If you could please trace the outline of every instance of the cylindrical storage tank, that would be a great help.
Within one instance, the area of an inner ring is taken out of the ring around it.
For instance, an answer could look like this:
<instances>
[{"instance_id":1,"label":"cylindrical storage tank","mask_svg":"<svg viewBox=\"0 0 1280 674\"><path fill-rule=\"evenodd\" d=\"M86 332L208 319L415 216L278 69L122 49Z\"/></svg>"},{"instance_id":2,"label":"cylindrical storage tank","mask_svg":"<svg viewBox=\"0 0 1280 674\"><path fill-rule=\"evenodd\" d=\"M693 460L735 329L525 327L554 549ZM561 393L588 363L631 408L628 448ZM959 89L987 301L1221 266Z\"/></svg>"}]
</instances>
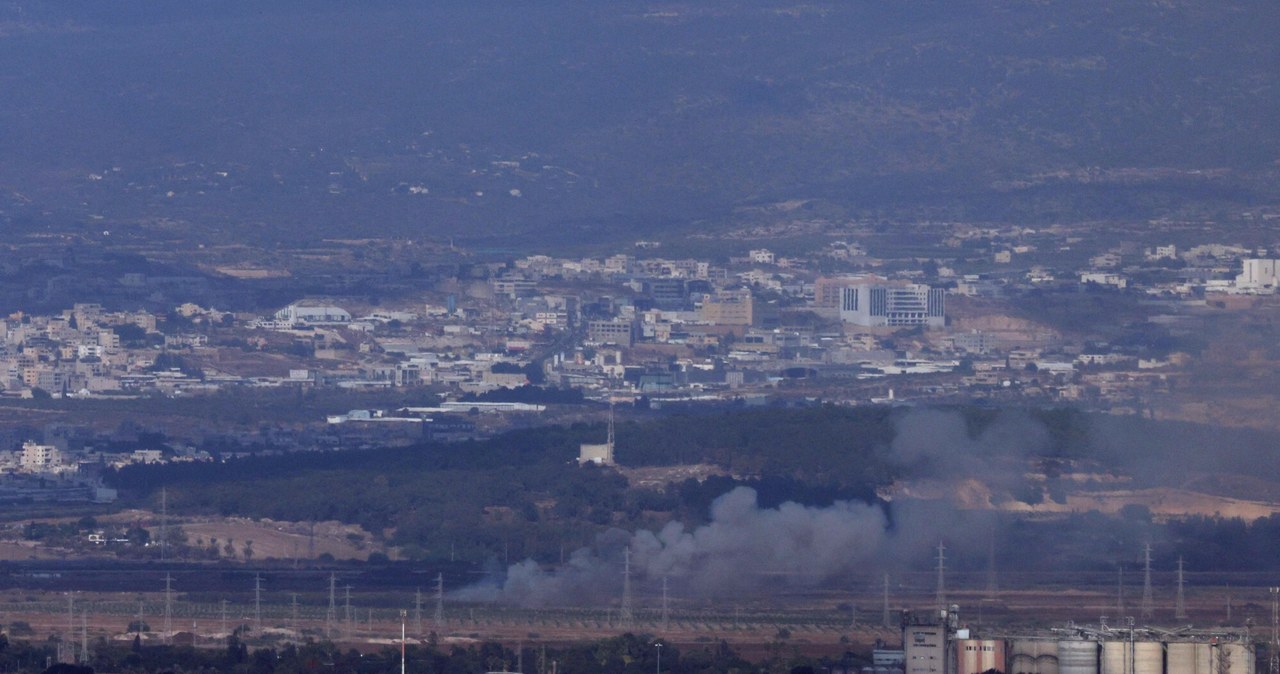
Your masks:
<instances>
[{"instance_id":1,"label":"cylindrical storage tank","mask_svg":"<svg viewBox=\"0 0 1280 674\"><path fill-rule=\"evenodd\" d=\"M1057 643L1058 668L1058 674L1099 674L1098 657L1098 642L1081 640L1064 640Z\"/></svg>"},{"instance_id":2,"label":"cylindrical storage tank","mask_svg":"<svg viewBox=\"0 0 1280 674\"><path fill-rule=\"evenodd\" d=\"M1211 674L1211 655L1208 643L1182 642L1168 642L1166 646L1166 674Z\"/></svg>"},{"instance_id":3,"label":"cylindrical storage tank","mask_svg":"<svg viewBox=\"0 0 1280 674\"><path fill-rule=\"evenodd\" d=\"M1218 646L1217 660L1214 664L1213 674L1255 674L1255 654L1249 645L1238 643L1223 643Z\"/></svg>"},{"instance_id":4,"label":"cylindrical storage tank","mask_svg":"<svg viewBox=\"0 0 1280 674\"><path fill-rule=\"evenodd\" d=\"M1133 674L1164 674L1164 660L1163 643L1156 641L1139 641L1132 644L1133 652L1132 666Z\"/></svg>"},{"instance_id":5,"label":"cylindrical storage tank","mask_svg":"<svg viewBox=\"0 0 1280 674\"><path fill-rule=\"evenodd\" d=\"M1005 642L1001 640L959 639L954 641L956 657L956 669L955 674L980 674L992 670L1000 672L1007 672Z\"/></svg>"},{"instance_id":6,"label":"cylindrical storage tank","mask_svg":"<svg viewBox=\"0 0 1280 674\"><path fill-rule=\"evenodd\" d=\"M1102 659L1101 674L1134 674L1131 669L1132 657L1132 643L1128 641L1116 640L1102 641Z\"/></svg>"},{"instance_id":7,"label":"cylindrical storage tank","mask_svg":"<svg viewBox=\"0 0 1280 674\"><path fill-rule=\"evenodd\" d=\"M1057 645L1052 641L1032 639L1020 639L1012 641L1009 656L1009 674L1058 674Z\"/></svg>"}]
</instances>

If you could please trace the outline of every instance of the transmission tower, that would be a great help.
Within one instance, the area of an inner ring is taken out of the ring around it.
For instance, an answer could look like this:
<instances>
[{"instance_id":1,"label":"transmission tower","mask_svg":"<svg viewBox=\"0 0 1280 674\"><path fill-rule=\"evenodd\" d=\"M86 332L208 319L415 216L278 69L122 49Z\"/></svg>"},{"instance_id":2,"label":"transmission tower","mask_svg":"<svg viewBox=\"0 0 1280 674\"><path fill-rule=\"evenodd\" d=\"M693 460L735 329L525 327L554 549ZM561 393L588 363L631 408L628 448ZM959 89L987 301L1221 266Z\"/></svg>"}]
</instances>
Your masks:
<instances>
[{"instance_id":1,"label":"transmission tower","mask_svg":"<svg viewBox=\"0 0 1280 674\"><path fill-rule=\"evenodd\" d=\"M291 598L291 628L295 635L301 635L299 620L298 594L296 593L292 593Z\"/></svg>"},{"instance_id":2,"label":"transmission tower","mask_svg":"<svg viewBox=\"0 0 1280 674\"><path fill-rule=\"evenodd\" d=\"M171 574L166 573L165 580L165 601L163 621L163 630L166 643L169 641L172 631L172 581Z\"/></svg>"},{"instance_id":3,"label":"transmission tower","mask_svg":"<svg viewBox=\"0 0 1280 674\"><path fill-rule=\"evenodd\" d=\"M946 610L945 574L945 548L942 542L940 541L937 548L938 552L937 559L937 576L936 603L939 609Z\"/></svg>"},{"instance_id":4,"label":"transmission tower","mask_svg":"<svg viewBox=\"0 0 1280 674\"><path fill-rule=\"evenodd\" d=\"M229 636L227 620L228 612L228 600L224 599L220 601L221 615L221 633L225 635Z\"/></svg>"},{"instance_id":5,"label":"transmission tower","mask_svg":"<svg viewBox=\"0 0 1280 674\"><path fill-rule=\"evenodd\" d=\"M661 627L663 631L667 631L669 626L669 614L668 591L668 578L664 574L662 581L662 598L661 621Z\"/></svg>"},{"instance_id":6,"label":"transmission tower","mask_svg":"<svg viewBox=\"0 0 1280 674\"><path fill-rule=\"evenodd\" d=\"M438 573L436 586L435 607L433 619L434 625L437 630L444 626L444 582L442 573Z\"/></svg>"},{"instance_id":7,"label":"transmission tower","mask_svg":"<svg viewBox=\"0 0 1280 674\"><path fill-rule=\"evenodd\" d=\"M892 620L889 597L890 585L890 578L888 572L883 575L883 603L882 626L888 629L892 627Z\"/></svg>"},{"instance_id":8,"label":"transmission tower","mask_svg":"<svg viewBox=\"0 0 1280 674\"><path fill-rule=\"evenodd\" d=\"M352 586L346 585L344 588L344 621L346 634L350 635L355 632L354 623L355 617L351 605L351 592Z\"/></svg>"},{"instance_id":9,"label":"transmission tower","mask_svg":"<svg viewBox=\"0 0 1280 674\"><path fill-rule=\"evenodd\" d=\"M333 639L334 633L334 623L336 619L336 576L332 572L329 583L329 598L328 607L326 615L326 636Z\"/></svg>"},{"instance_id":10,"label":"transmission tower","mask_svg":"<svg viewBox=\"0 0 1280 674\"><path fill-rule=\"evenodd\" d=\"M254 599L254 627L255 633L261 633L261 579L260 574L255 574Z\"/></svg>"},{"instance_id":11,"label":"transmission tower","mask_svg":"<svg viewBox=\"0 0 1280 674\"><path fill-rule=\"evenodd\" d=\"M1153 614L1153 602L1151 578L1151 546L1149 543L1144 546L1144 581L1143 594L1141 608L1141 615L1144 620L1150 620Z\"/></svg>"},{"instance_id":12,"label":"transmission tower","mask_svg":"<svg viewBox=\"0 0 1280 674\"><path fill-rule=\"evenodd\" d=\"M1184 565L1183 558L1179 557L1178 561L1177 578L1177 591L1175 605L1175 619L1179 620L1183 620L1187 619L1185 600L1184 581Z\"/></svg>"},{"instance_id":13,"label":"transmission tower","mask_svg":"<svg viewBox=\"0 0 1280 674\"><path fill-rule=\"evenodd\" d=\"M620 626L624 629L629 629L632 625L633 621L632 598L630 567L630 551L628 547L624 552L623 592L619 616Z\"/></svg>"},{"instance_id":14,"label":"transmission tower","mask_svg":"<svg viewBox=\"0 0 1280 674\"><path fill-rule=\"evenodd\" d=\"M415 632L419 637L422 636L422 598L421 587L415 588L414 614Z\"/></svg>"},{"instance_id":15,"label":"transmission tower","mask_svg":"<svg viewBox=\"0 0 1280 674\"><path fill-rule=\"evenodd\" d=\"M79 662L86 663L89 661L89 653L87 628L88 618L88 609L86 608L82 611L81 632L81 640L80 657Z\"/></svg>"},{"instance_id":16,"label":"transmission tower","mask_svg":"<svg viewBox=\"0 0 1280 674\"><path fill-rule=\"evenodd\" d=\"M73 661L76 659L75 648L72 641L76 623L75 618L75 614L74 593L69 592L67 597L68 601L67 628L65 635L59 645L59 655ZM64 647L67 652L63 653Z\"/></svg>"}]
</instances>

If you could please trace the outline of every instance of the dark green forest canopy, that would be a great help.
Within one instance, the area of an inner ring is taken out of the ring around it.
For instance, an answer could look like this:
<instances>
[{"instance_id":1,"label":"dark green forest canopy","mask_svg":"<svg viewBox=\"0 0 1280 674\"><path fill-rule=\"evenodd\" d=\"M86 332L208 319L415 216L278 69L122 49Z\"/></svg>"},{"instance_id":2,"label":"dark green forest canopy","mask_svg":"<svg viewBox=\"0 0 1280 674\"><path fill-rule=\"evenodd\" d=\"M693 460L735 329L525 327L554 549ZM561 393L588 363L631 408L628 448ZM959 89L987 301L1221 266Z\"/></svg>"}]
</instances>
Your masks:
<instances>
[{"instance_id":1,"label":"dark green forest canopy","mask_svg":"<svg viewBox=\"0 0 1280 674\"><path fill-rule=\"evenodd\" d=\"M114 474L113 481L134 503L156 505L160 486L167 486L169 509L179 512L247 516L299 521L337 520L359 524L413 558L428 559L455 555L477 562L496 555L552 561L610 527L655 530L673 520L695 527L708 521L711 502L739 485L755 488L761 508L773 508L786 501L824 508L839 500L880 503L893 523L896 506L881 502L876 492L901 478L938 477L966 465L1027 503L1061 498L1059 474L1076 470L1127 475L1135 487L1180 484L1188 472L1247 465L1275 471L1271 437L1260 434L1149 420L1086 414L1068 409L1033 410L858 408L826 407L719 411L627 420L617 425L618 461L628 468L712 464L721 471L702 480L683 479L662 490L634 487L615 469L576 466L578 444L602 438L602 424L542 427L512 432L490 440L363 451L301 453L231 460L224 463L133 466ZM1280 543L1277 527L1203 519L1173 525L1154 524L1150 515L1137 508L1117 519L1085 514L1049 525L1014 520L987 522L1009 538L1043 550L1060 549L1059 562L1081 568L1097 564L1097 554L1123 555L1159 527L1170 547L1159 547L1158 556L1198 545L1197 560L1241 541L1258 551ZM985 563L985 545L968 559L958 550L958 565ZM1258 561L1214 562L1214 568L1254 568ZM920 455L918 436L922 429L931 445ZM1024 482L1026 472L1039 470L1044 481ZM1011 564L1040 564L1014 557ZM507 515L492 518L495 507Z\"/></svg>"}]
</instances>

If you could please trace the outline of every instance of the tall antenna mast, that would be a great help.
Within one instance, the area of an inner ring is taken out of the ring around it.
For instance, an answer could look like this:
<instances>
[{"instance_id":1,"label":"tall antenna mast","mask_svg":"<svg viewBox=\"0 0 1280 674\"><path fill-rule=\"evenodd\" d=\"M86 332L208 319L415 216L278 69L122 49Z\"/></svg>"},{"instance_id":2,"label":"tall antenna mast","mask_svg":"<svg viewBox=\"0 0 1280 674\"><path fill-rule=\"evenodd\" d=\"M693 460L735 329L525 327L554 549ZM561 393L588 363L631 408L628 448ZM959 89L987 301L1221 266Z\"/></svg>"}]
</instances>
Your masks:
<instances>
[{"instance_id":1,"label":"tall antenna mast","mask_svg":"<svg viewBox=\"0 0 1280 674\"><path fill-rule=\"evenodd\" d=\"M75 618L74 592L68 592L67 599L68 599L67 630L63 639L59 645L58 652L59 656L64 655L63 650L64 646L69 653L64 654L67 658L73 661L75 660L75 649L72 641L76 623Z\"/></svg>"},{"instance_id":2,"label":"tall antenna mast","mask_svg":"<svg viewBox=\"0 0 1280 674\"><path fill-rule=\"evenodd\" d=\"M1143 595L1141 609L1141 615L1144 620L1149 620L1153 614L1153 603L1151 577L1151 546L1148 542L1144 547L1144 580Z\"/></svg>"},{"instance_id":3,"label":"tall antenna mast","mask_svg":"<svg viewBox=\"0 0 1280 674\"><path fill-rule=\"evenodd\" d=\"M630 573L630 551L627 547L624 551L624 562L623 593L619 616L621 626L625 629L630 628L633 620L631 580Z\"/></svg>"},{"instance_id":4,"label":"tall antenna mast","mask_svg":"<svg viewBox=\"0 0 1280 674\"><path fill-rule=\"evenodd\" d=\"M937 578L936 603L939 609L946 609L945 576L945 549L944 544L940 541L937 548L938 552L937 561Z\"/></svg>"},{"instance_id":5,"label":"tall antenna mast","mask_svg":"<svg viewBox=\"0 0 1280 674\"><path fill-rule=\"evenodd\" d=\"M406 674L406 635L405 633L406 611L402 610L400 611L401 623L401 638L400 642L401 648L401 661L400 674Z\"/></svg>"},{"instance_id":6,"label":"tall antenna mast","mask_svg":"<svg viewBox=\"0 0 1280 674\"><path fill-rule=\"evenodd\" d=\"M883 577L883 605L882 626L890 629L892 620L889 597L890 583L889 573L885 573Z\"/></svg>"},{"instance_id":7,"label":"tall antenna mast","mask_svg":"<svg viewBox=\"0 0 1280 674\"><path fill-rule=\"evenodd\" d=\"M436 586L435 609L433 619L435 629L441 629L444 625L444 586L443 573L438 573Z\"/></svg>"},{"instance_id":8,"label":"tall antenna mast","mask_svg":"<svg viewBox=\"0 0 1280 674\"><path fill-rule=\"evenodd\" d=\"M1187 619L1187 615L1185 602L1184 581L1184 562L1181 556L1178 560L1177 577L1177 590L1175 606L1175 619L1182 620Z\"/></svg>"}]
</instances>

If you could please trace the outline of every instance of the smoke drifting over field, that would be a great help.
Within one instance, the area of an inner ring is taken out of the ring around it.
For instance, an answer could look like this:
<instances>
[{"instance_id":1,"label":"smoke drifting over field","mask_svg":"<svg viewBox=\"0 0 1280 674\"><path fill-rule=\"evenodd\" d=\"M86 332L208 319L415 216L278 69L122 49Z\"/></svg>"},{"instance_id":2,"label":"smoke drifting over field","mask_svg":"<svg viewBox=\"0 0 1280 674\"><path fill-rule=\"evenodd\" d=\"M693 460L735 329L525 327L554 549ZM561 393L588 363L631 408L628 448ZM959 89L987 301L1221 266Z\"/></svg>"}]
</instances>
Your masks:
<instances>
[{"instance_id":1,"label":"smoke drifting over field","mask_svg":"<svg viewBox=\"0 0 1280 674\"><path fill-rule=\"evenodd\" d=\"M815 585L858 569L876 557L886 537L888 522L880 506L841 501L822 509L787 503L773 510L758 507L756 491L740 486L717 499L712 505L710 523L690 529L674 521L656 532L643 530L631 535L614 529L601 536L594 549L578 549L565 565L553 571L544 570L532 559L510 566L502 583L475 587L463 592L466 598L487 599L529 606L585 600L618 593L624 550L630 549L632 576L639 583L667 577L701 594L714 596L741 591L757 585L761 574L778 574L789 582L802 585Z\"/></svg>"},{"instance_id":2,"label":"smoke drifting over field","mask_svg":"<svg viewBox=\"0 0 1280 674\"><path fill-rule=\"evenodd\" d=\"M862 572L926 559L941 538L969 540L985 550L991 526L990 515L919 502L893 504L891 518L884 505L839 500L827 507L812 507L789 502L774 508L761 508L755 490L740 486L718 498L711 506L709 523L691 528L674 521L658 531L607 531L591 547L576 550L564 565L549 571L531 559L509 566L502 578L460 591L461 598L534 606L597 600L619 594L625 553L630 550L632 577L638 586L654 587L664 576L686 593L712 597L747 592L761 587L764 576L794 586L818 586ZM988 460L997 457L1024 457L1043 449L1048 437L1041 425L1021 415L1002 415L975 439L970 437L962 416L951 411L912 411L900 418L891 451L895 461L915 474L956 477L984 469L988 479L1000 473ZM1010 484L1021 478L1023 466L1015 465L1005 476Z\"/></svg>"}]
</instances>

